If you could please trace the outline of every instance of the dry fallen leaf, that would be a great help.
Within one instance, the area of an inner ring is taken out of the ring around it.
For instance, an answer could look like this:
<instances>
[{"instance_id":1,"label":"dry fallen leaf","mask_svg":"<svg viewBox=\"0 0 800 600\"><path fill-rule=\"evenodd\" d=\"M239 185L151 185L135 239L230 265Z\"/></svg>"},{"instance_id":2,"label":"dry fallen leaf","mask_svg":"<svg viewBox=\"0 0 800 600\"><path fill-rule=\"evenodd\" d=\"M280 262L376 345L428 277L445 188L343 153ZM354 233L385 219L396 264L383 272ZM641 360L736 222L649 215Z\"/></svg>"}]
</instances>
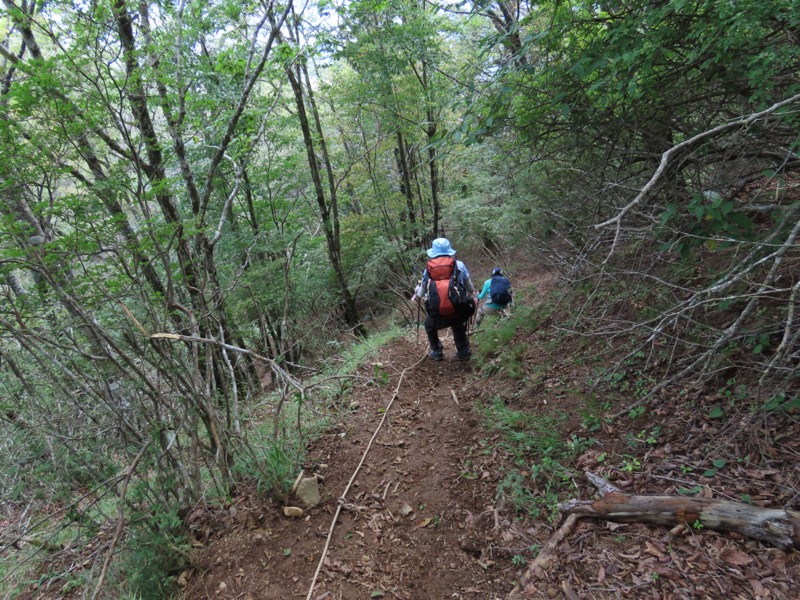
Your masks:
<instances>
[{"instance_id":1,"label":"dry fallen leaf","mask_svg":"<svg viewBox=\"0 0 800 600\"><path fill-rule=\"evenodd\" d=\"M736 548L729 548L724 549L721 553L721 558L732 565L743 566L750 564L753 559L748 555Z\"/></svg>"},{"instance_id":2,"label":"dry fallen leaf","mask_svg":"<svg viewBox=\"0 0 800 600\"><path fill-rule=\"evenodd\" d=\"M771 567L776 573L781 574L785 573L786 567L786 556L785 552L777 549L771 549L769 554L770 556L769 563Z\"/></svg>"},{"instance_id":3,"label":"dry fallen leaf","mask_svg":"<svg viewBox=\"0 0 800 600\"><path fill-rule=\"evenodd\" d=\"M664 554L656 548L653 544L648 541L645 541L645 547L644 551L649 554L656 557L660 558L664 556Z\"/></svg>"},{"instance_id":4,"label":"dry fallen leaf","mask_svg":"<svg viewBox=\"0 0 800 600\"><path fill-rule=\"evenodd\" d=\"M759 581L755 579L750 579L749 582L753 590L757 597L763 598L765 594L765 589L763 585Z\"/></svg>"},{"instance_id":5,"label":"dry fallen leaf","mask_svg":"<svg viewBox=\"0 0 800 600\"><path fill-rule=\"evenodd\" d=\"M189 570L183 570L178 578L177 583L180 587L186 587L191 574Z\"/></svg>"},{"instance_id":6,"label":"dry fallen leaf","mask_svg":"<svg viewBox=\"0 0 800 600\"><path fill-rule=\"evenodd\" d=\"M570 600L579 600L579 597L572 587L566 581L562 581L561 586L565 596Z\"/></svg>"},{"instance_id":7,"label":"dry fallen leaf","mask_svg":"<svg viewBox=\"0 0 800 600\"><path fill-rule=\"evenodd\" d=\"M664 577L676 581L681 579L681 575L672 569L662 565L658 564L654 566L654 572L658 574L660 577Z\"/></svg>"},{"instance_id":8,"label":"dry fallen leaf","mask_svg":"<svg viewBox=\"0 0 800 600\"><path fill-rule=\"evenodd\" d=\"M430 524L432 520L431 518L425 518L418 522L414 528L415 529L423 528Z\"/></svg>"}]
</instances>

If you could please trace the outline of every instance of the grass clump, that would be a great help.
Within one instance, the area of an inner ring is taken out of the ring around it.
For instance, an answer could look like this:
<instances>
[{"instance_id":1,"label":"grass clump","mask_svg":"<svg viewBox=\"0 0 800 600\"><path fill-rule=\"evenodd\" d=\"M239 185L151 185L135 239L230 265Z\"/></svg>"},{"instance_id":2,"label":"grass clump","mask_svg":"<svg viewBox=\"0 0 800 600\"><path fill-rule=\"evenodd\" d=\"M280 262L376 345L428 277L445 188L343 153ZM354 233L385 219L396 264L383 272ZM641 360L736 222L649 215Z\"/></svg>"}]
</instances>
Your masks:
<instances>
[{"instance_id":1,"label":"grass clump","mask_svg":"<svg viewBox=\"0 0 800 600\"><path fill-rule=\"evenodd\" d=\"M539 321L534 307L520 307L508 318L485 317L480 328L476 331L473 337L475 343L473 350L476 361L481 366L481 372L487 376L503 373L512 378L518 380L523 379L526 375L525 357L529 347L527 343L519 341L519 337L524 337L537 329Z\"/></svg>"},{"instance_id":2,"label":"grass clump","mask_svg":"<svg viewBox=\"0 0 800 600\"><path fill-rule=\"evenodd\" d=\"M586 439L575 436L565 440L558 427L567 421L567 415L560 411L545 415L536 415L512 409L496 398L492 403L479 408L487 425L501 434L497 445L505 452L513 465L498 487L498 493L510 501L516 510L532 518L538 518L543 512L552 518L557 514L557 505L564 490L573 481L574 471L569 465L573 459L596 442L592 439Z\"/></svg>"}]
</instances>

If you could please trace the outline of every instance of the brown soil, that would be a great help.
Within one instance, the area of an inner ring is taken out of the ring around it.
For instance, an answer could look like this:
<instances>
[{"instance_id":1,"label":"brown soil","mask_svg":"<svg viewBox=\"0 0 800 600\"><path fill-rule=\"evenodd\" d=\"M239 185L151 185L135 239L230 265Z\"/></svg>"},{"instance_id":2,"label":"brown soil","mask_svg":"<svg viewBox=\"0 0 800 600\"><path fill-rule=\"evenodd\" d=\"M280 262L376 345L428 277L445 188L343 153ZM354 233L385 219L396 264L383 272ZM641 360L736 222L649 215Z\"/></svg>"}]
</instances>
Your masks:
<instances>
[{"instance_id":1,"label":"brown soil","mask_svg":"<svg viewBox=\"0 0 800 600\"><path fill-rule=\"evenodd\" d=\"M184 598L355 600L373 598L416 600L505 598L526 571L526 565L560 525L543 514L535 519L516 511L511 500L497 491L511 467L497 430L488 429L475 406L496 396L515 410L544 415L559 411L558 436L595 439L591 449L563 463L572 473L593 470L631 494L693 493L798 509L800 433L796 416L779 415L754 421L746 411L723 422L708 418L708 408L722 402L715 390L691 390L682 396L667 394L637 419L621 418L589 433L581 416L587 412L591 355L597 350L574 342L560 343L550 325L515 342L528 344L523 359L529 375L521 379L492 375L494 357L465 364L452 359L453 341L444 335L446 361L426 361L425 333L386 346L362 374L372 376L376 363L391 376L387 384L357 389L350 398L350 413L311 447L304 470L320 475L323 501L298 519L286 518L280 504L246 494L228 506L198 516L197 568L182 574ZM625 525L585 520L563 541L544 576L531 582L523 598L796 598L800 583L800 553L772 548L738 535L688 529L677 531L640 524ZM561 485L560 500L595 497L595 490L576 475ZM538 290L540 296L555 284L552 277L542 273L515 282L516 289ZM603 398L621 409L633 402L624 384ZM727 467L709 473L710 459L724 456ZM354 482L343 499L348 482L357 471ZM524 484L537 493L535 479ZM319 578L309 591L321 560ZM332 527L330 547L324 548Z\"/></svg>"},{"instance_id":2,"label":"brown soil","mask_svg":"<svg viewBox=\"0 0 800 600\"><path fill-rule=\"evenodd\" d=\"M501 597L510 590L516 572L502 535L509 530L508 516L494 509L495 488L502 473L488 471L475 474L464 466L464 457L474 453L474 447L486 435L471 409L479 391L471 382L471 365L451 359L436 363L425 358L427 346L407 338L383 349L378 362L393 375L388 385L359 391L352 399L353 413L311 447L306 472L320 474L323 501L298 520L285 517L280 506L248 498L235 505L235 514L198 555L198 568L186 591L186 598L305 598L324 549L329 529L335 527L312 598L488 598ZM365 460L345 498L340 498L363 456ZM341 501L343 509L334 525L333 518ZM370 440L386 414L386 418L370 447Z\"/></svg>"}]
</instances>

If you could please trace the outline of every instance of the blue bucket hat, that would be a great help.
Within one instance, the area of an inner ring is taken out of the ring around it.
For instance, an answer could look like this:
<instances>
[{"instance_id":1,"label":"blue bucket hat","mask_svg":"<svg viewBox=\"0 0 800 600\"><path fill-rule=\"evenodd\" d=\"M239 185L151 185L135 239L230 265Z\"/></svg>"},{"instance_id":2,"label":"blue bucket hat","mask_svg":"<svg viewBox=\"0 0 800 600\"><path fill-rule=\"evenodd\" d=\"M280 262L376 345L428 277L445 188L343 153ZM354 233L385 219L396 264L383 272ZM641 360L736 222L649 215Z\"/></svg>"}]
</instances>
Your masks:
<instances>
[{"instance_id":1,"label":"blue bucket hat","mask_svg":"<svg viewBox=\"0 0 800 600\"><path fill-rule=\"evenodd\" d=\"M428 257L433 258L445 255L452 256L456 254L455 250L451 248L450 242L445 238L437 238L432 243L432 247L427 250Z\"/></svg>"},{"instance_id":2,"label":"blue bucket hat","mask_svg":"<svg viewBox=\"0 0 800 600\"><path fill-rule=\"evenodd\" d=\"M500 267L495 267L492 272L492 276L502 275L502 271Z\"/></svg>"}]
</instances>

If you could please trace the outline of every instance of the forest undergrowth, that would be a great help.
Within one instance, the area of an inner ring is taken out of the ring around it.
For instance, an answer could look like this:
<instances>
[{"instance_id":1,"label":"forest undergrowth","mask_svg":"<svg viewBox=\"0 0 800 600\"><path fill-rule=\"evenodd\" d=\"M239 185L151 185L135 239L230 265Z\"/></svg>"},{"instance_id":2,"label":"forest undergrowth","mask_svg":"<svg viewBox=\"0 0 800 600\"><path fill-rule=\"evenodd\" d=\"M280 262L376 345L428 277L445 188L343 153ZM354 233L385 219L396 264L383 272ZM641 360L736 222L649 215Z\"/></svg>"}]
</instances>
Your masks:
<instances>
[{"instance_id":1,"label":"forest undergrowth","mask_svg":"<svg viewBox=\"0 0 800 600\"><path fill-rule=\"evenodd\" d=\"M426 371L411 370L404 392L443 385L467 404L457 406L473 425L450 453L442 451L441 430L434 422L429 437L404 438L397 447L457 464L457 479L475 487L462 490L494 511L495 525L485 532L473 559L494 576L489 593L498 598L508 595L563 520L558 505L571 498L590 499L597 493L583 473L594 472L627 493L727 499L757 506L799 509L800 408L795 394L775 393L765 405L757 373L728 369L701 383L669 385L651 393L664 374L669 348L644 353L636 336L615 335L611 341L593 329L579 331L581 320L601 314L623 297L626 312L614 314L634 322L651 307L625 286L583 289L541 263L522 262L511 267L518 299L509 319L490 320L472 336L475 355L468 371L442 370L434 381ZM392 328L332 360L327 372L342 378L324 416L291 456L273 451L261 469L272 473L278 487L255 486L258 473L242 474L242 487L227 499L208 499L189 515L191 536L160 541L131 539L113 575L137 586L143 599L172 586L180 598L231 597L258 598L265 581L253 576L253 548L280 559L268 559L272 593L302 589L322 540L313 536L305 555L300 549L305 537L280 514L280 505L292 504L289 489L299 467L321 474L329 496L309 513L307 529L325 530L324 519L335 505L333 483L348 477L351 460L331 458L331 446L353 437L353 451L361 447L355 437L370 434L371 420L361 421L364 408L385 394L400 367L394 361L410 360L400 349L403 343L424 353L424 343L400 341L414 336ZM704 532L700 526L671 530L648 526L585 521L564 541L537 584L537 598L570 591L580 597L652 596L789 598L800 581L800 562L796 551L784 551L733 533ZM35 570L19 571L8 598L86 598L88 575L112 533L110 523L81 548L54 539L49 560ZM394 586L397 597L445 598L446 587L432 587L430 575L417 575L418 587ZM391 577L376 567L359 572L370 593L387 593ZM160 567L160 582L139 580L135 563ZM274 430L267 412L253 411L247 428ZM462 534L449 539L440 525L448 549L469 558ZM328 581L348 572L340 557L327 564ZM21 549L5 548L8 566L22 555ZM360 592L352 591L317 597L360 598ZM371 528L384 509L372 506ZM299 566L289 556L306 556ZM341 543L358 529L353 524ZM419 505L436 506L434 497ZM367 413L381 415L377 405ZM380 484L391 480L384 472Z\"/></svg>"}]
</instances>

